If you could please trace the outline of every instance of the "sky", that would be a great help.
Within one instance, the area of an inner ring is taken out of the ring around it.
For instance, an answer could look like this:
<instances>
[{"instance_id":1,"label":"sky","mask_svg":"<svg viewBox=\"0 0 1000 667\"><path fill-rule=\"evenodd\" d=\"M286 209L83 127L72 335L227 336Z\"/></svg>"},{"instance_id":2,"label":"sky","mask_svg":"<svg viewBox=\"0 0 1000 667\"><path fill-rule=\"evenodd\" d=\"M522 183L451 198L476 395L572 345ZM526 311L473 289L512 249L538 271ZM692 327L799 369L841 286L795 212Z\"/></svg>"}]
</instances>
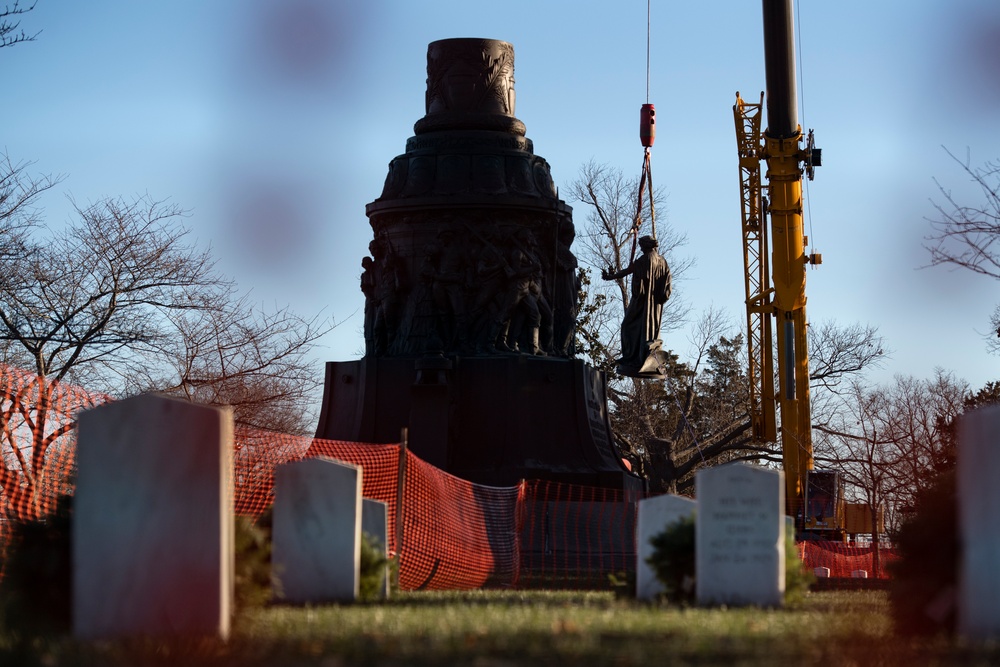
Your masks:
<instances>
[{"instance_id":1,"label":"sky","mask_svg":"<svg viewBox=\"0 0 1000 667\"><path fill-rule=\"evenodd\" d=\"M592 160L638 176L642 162L637 113L647 98L647 1L511 0L501 4L473 1L167 0L40 0L21 26L37 40L0 50L5 102L0 107L0 146L14 162L31 161L33 172L65 176L42 200L46 223L55 228L71 218L70 197L83 204L109 196L148 195L186 208L194 240L212 247L220 269L266 306L287 306L304 317L320 313L339 322L317 351L317 374L325 360L353 360L363 355L361 263L372 235L364 207L380 195L389 160L402 152L424 110L427 44L440 38L475 37L506 40L514 45L517 111L538 154L547 160L564 200L584 164ZM943 186L960 201L979 205L982 196L948 152L977 168L1000 157L1000 4L994 0L845 0L835 3L795 2L800 56L799 120L804 129L814 128L824 163L807 187L806 234L825 262L807 273L809 322L875 325L892 354L872 379L888 383L896 373L929 379L939 367L977 387L1000 378L1000 360L985 351L989 317L1000 298L997 281L965 271L932 266L924 246ZM743 277L738 173L732 108L736 91L753 102L765 87L760 3L743 0L680 3L652 0L649 15L649 101L656 105L658 128L652 159L655 188L667 198L657 220L688 236L681 253L697 262L674 290L692 305L692 318L710 306L742 319ZM691 348L685 331L675 331L663 343L685 359ZM570 200L579 227L585 218L584 205Z\"/></svg>"}]
</instances>

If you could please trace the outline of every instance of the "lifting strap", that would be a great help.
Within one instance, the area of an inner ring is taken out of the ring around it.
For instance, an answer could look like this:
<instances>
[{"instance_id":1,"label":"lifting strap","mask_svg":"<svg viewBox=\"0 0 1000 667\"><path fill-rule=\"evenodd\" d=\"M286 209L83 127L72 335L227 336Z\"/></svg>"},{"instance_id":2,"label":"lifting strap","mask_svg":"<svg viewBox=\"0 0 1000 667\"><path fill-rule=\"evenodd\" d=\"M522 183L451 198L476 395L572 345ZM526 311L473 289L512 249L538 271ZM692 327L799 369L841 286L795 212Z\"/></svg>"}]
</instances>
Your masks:
<instances>
[{"instance_id":1,"label":"lifting strap","mask_svg":"<svg viewBox=\"0 0 1000 667\"><path fill-rule=\"evenodd\" d=\"M650 147L646 146L644 150L644 157L638 192L636 213L631 231L632 239L632 245L630 262L634 260L636 255L638 235L642 220L643 203L646 191L648 188L650 213L651 233L652 238L656 240L655 214L651 168L651 154Z\"/></svg>"}]
</instances>

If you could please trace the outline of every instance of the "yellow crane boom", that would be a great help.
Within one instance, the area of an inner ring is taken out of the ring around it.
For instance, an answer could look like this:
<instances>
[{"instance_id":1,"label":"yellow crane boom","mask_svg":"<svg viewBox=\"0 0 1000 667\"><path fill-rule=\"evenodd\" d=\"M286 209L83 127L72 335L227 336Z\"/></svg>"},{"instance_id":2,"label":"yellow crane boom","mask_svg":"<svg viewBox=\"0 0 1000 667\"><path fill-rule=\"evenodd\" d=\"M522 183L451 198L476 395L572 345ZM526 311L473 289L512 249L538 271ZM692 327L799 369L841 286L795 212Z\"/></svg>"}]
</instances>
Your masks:
<instances>
[{"instance_id":1,"label":"yellow crane boom","mask_svg":"<svg viewBox=\"0 0 1000 667\"><path fill-rule=\"evenodd\" d=\"M747 103L739 95L733 108L739 156L748 341L750 361L751 413L754 438L762 442L776 441L775 408L780 409L781 427L780 439L786 479L786 503L789 514L805 521L804 505L809 471L813 469L806 304L806 265L820 262L819 255L806 255L803 227L802 169L811 175L813 166L819 166L819 154L810 141L803 147L803 132L797 122L791 0L763 0L765 63L767 82L767 127L761 132L761 112L766 100L762 92L760 103ZM777 393L774 384L772 354L777 358ZM760 173L760 161L765 161L768 169L763 180ZM764 221L770 216L770 228Z\"/></svg>"}]
</instances>

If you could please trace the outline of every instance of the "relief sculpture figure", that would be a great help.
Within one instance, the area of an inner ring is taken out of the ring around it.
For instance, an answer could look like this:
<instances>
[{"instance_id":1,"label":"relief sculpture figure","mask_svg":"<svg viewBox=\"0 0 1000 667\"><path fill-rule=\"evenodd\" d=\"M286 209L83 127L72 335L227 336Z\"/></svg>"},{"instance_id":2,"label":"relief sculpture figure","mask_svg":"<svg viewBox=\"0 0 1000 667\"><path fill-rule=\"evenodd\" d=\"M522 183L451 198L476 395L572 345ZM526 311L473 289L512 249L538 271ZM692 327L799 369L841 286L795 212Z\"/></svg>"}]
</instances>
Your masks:
<instances>
[{"instance_id":1,"label":"relief sculpture figure","mask_svg":"<svg viewBox=\"0 0 1000 667\"><path fill-rule=\"evenodd\" d=\"M366 269L375 273L372 282L374 317L371 329L373 350L375 354L385 354L395 342L399 326L399 302L406 289L403 267L387 239L375 239L368 245L375 261Z\"/></svg>"},{"instance_id":2,"label":"relief sculpture figure","mask_svg":"<svg viewBox=\"0 0 1000 667\"><path fill-rule=\"evenodd\" d=\"M563 357L573 356L574 350L574 336L578 305L579 294L581 286L578 274L578 262L570 248L576 234L571 221L567 220L560 224L557 249L554 286L553 323L554 332L553 347L556 354Z\"/></svg>"},{"instance_id":3,"label":"relief sculpture figure","mask_svg":"<svg viewBox=\"0 0 1000 667\"><path fill-rule=\"evenodd\" d=\"M510 256L507 264L509 281L505 300L500 312L507 316L504 324L505 332L500 332L505 340L497 343L499 348L519 352L518 337L525 327L530 335L528 342L529 353L541 356L546 356L540 344L540 331L544 312L548 305L540 298L541 292L540 284L542 268L537 256L537 249L533 236L525 230L521 230L514 238L509 248ZM525 323L526 327L512 326Z\"/></svg>"},{"instance_id":4,"label":"relief sculpture figure","mask_svg":"<svg viewBox=\"0 0 1000 667\"><path fill-rule=\"evenodd\" d=\"M366 255L362 260L361 290L365 298L363 330L364 334L366 355L371 355L375 353L376 349L375 343L376 337L375 324L378 307L377 302L374 260Z\"/></svg>"},{"instance_id":5,"label":"relief sculpture figure","mask_svg":"<svg viewBox=\"0 0 1000 667\"><path fill-rule=\"evenodd\" d=\"M475 345L475 351L483 355L501 351L497 346L499 337L504 325L505 315L503 311L509 267L497 240L502 237L497 229L489 237L482 239L474 274L477 287L473 310Z\"/></svg>"}]
</instances>

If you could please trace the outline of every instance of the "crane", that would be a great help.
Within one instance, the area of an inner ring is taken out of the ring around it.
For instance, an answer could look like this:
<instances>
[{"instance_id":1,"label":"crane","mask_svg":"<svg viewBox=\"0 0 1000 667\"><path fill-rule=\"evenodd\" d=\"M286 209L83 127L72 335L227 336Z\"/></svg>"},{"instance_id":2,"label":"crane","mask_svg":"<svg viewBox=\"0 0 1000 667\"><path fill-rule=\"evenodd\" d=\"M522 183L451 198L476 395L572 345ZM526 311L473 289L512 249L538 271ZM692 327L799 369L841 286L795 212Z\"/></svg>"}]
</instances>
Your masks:
<instances>
[{"instance_id":1,"label":"crane","mask_svg":"<svg viewBox=\"0 0 1000 667\"><path fill-rule=\"evenodd\" d=\"M763 18L766 88L759 102L747 102L738 95L733 108L739 161L749 364L751 419L753 438L760 443L778 441L776 410L781 416L780 442L785 473L787 513L795 518L797 529L841 537L844 533L843 485L837 472L814 471L809 386L808 329L806 315L806 267L822 263L822 255L806 252L807 240L803 230L803 174L812 180L815 168L821 165L821 150L815 147L812 130L804 137L797 115L793 20L791 0L763 0ZM766 128L761 130L761 114L766 102ZM767 173L761 176L761 161L767 164ZM777 392L774 377L775 357L777 362Z\"/></svg>"}]
</instances>

